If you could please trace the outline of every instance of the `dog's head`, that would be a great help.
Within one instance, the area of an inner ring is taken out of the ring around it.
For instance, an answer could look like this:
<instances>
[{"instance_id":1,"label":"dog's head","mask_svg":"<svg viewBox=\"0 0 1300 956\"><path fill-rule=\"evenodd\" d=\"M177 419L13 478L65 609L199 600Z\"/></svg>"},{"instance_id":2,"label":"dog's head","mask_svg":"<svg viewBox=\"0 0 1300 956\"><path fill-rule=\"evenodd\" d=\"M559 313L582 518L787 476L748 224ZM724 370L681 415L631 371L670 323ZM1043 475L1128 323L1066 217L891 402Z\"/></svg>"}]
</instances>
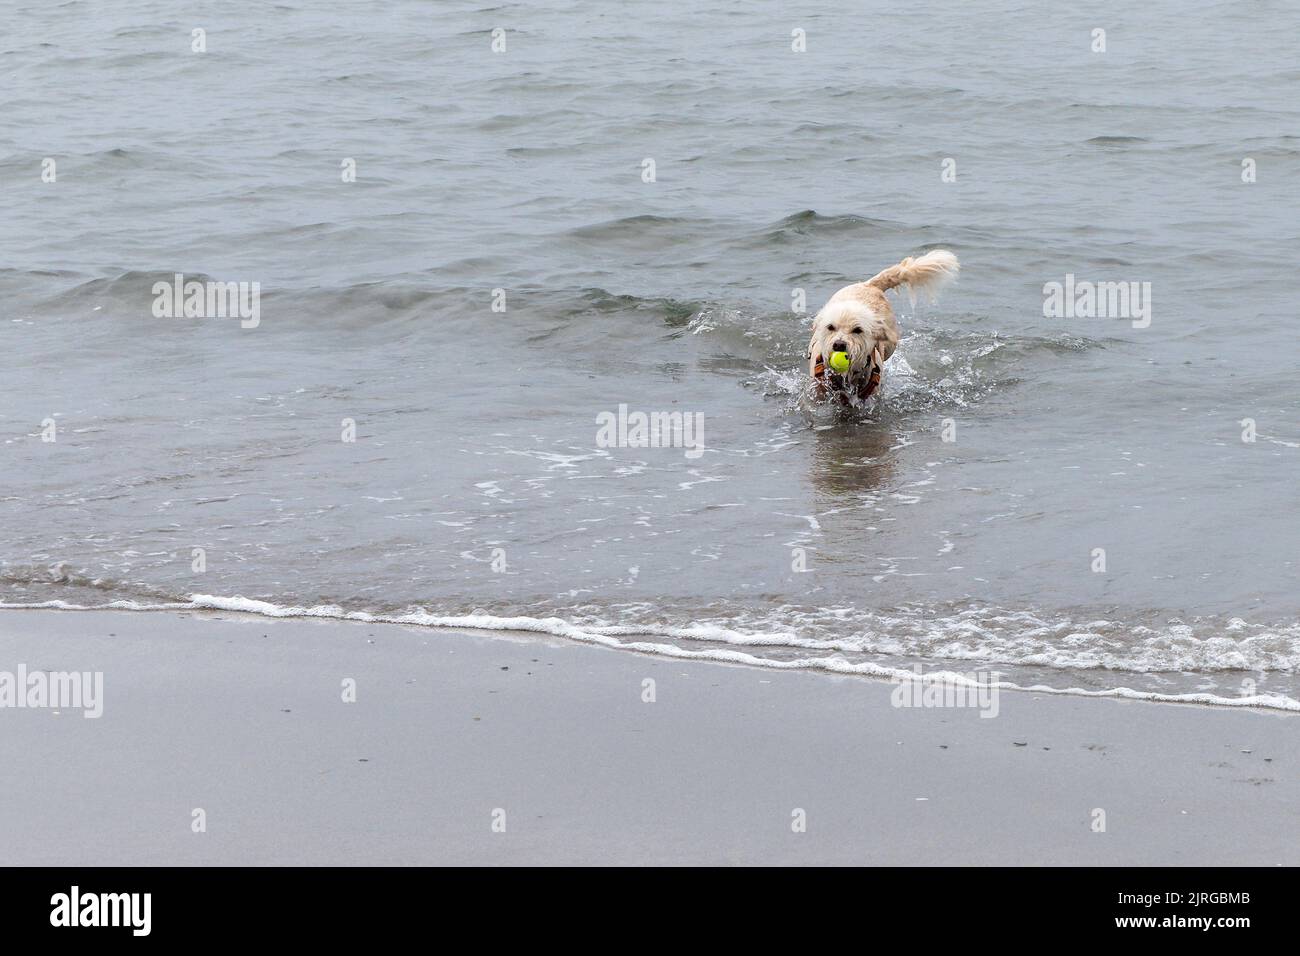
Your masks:
<instances>
[{"instance_id":1,"label":"dog's head","mask_svg":"<svg viewBox=\"0 0 1300 956\"><path fill-rule=\"evenodd\" d=\"M809 357L819 356L828 363L833 352L846 352L850 363L848 376L869 375L873 366L883 364L882 353L872 331L872 324L864 319L859 309L849 305L825 307L814 319L809 350Z\"/></svg>"}]
</instances>

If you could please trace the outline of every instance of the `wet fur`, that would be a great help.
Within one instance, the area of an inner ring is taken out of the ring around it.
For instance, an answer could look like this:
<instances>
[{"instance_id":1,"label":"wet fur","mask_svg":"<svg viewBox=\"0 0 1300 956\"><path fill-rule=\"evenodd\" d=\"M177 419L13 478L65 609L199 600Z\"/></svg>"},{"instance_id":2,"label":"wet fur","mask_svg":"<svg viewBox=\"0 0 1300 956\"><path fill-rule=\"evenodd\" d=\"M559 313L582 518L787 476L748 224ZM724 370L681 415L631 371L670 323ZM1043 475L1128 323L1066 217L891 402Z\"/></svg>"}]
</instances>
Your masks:
<instances>
[{"instance_id":1,"label":"wet fur","mask_svg":"<svg viewBox=\"0 0 1300 956\"><path fill-rule=\"evenodd\" d=\"M850 362L849 371L838 379L843 383L863 380L876 367L881 369L881 388L883 388L884 365L894 353L899 340L899 328L885 292L900 286L907 286L913 304L919 291L933 299L942 286L955 279L959 271L959 264L955 255L945 250L934 250L916 258L908 258L865 281L842 288L831 297L814 318L808 353L810 377L814 376L818 355L828 360L835 343L844 343Z\"/></svg>"}]
</instances>

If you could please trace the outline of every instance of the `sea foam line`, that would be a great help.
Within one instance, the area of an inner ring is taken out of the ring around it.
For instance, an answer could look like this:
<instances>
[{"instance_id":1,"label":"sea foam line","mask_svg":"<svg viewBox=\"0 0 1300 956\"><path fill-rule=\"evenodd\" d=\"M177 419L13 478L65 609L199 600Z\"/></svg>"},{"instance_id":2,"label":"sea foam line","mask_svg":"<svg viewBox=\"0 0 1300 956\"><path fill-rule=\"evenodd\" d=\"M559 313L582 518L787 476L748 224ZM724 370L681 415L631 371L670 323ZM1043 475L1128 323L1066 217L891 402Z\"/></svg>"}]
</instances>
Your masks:
<instances>
[{"instance_id":1,"label":"sea foam line","mask_svg":"<svg viewBox=\"0 0 1300 956\"><path fill-rule=\"evenodd\" d=\"M581 627L556 617L500 617L488 614L436 615L420 610L397 615L374 614L366 611L348 611L336 605L288 606L237 596L195 595L184 601L147 604L128 600L116 600L103 605L79 605L59 600L27 603L0 603L0 610L27 610L44 609L74 611L118 610L137 611L216 610L274 618L316 618L379 624L412 625L444 629L541 633L584 643L672 658L702 660L784 670L816 670L835 674L872 677L896 682L916 680L916 672L867 662L854 663L839 657L774 660L732 650L716 649L692 650L671 645L640 641L619 641L612 633L636 633L629 626ZM1227 707L1241 707L1300 712L1300 701L1280 695L1258 695L1230 698L1208 693L1167 694L1122 687L1100 690L1024 685L998 680L981 686L1008 690L1066 696L1130 699L1164 703L1190 703ZM950 671L927 672L922 680L963 685L974 684L969 676ZM752 646L771 645L776 641L753 634ZM739 643L742 636L736 636L730 643Z\"/></svg>"}]
</instances>

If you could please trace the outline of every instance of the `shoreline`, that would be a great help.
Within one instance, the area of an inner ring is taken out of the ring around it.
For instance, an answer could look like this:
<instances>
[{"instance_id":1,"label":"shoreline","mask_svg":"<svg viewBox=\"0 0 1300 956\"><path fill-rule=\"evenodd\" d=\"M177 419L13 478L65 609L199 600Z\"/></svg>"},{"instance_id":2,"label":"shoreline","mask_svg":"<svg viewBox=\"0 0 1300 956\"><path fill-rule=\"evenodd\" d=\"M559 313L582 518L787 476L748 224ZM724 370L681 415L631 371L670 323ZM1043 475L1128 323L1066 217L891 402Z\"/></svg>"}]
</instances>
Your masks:
<instances>
[{"instance_id":1,"label":"shoreline","mask_svg":"<svg viewBox=\"0 0 1300 956\"><path fill-rule=\"evenodd\" d=\"M621 652L537 633L469 632L395 624L190 610L139 612L30 610L0 615L0 669L103 672L103 714L98 720L44 709L0 709L0 754L13 779L33 782L0 794L0 817L14 835L6 863L73 865L703 863L797 864L1270 865L1299 863L1300 851L1273 836L1300 824L1300 791L1291 714L1254 708L1161 704L1020 690L1001 696L997 718L985 720L975 708L892 706L893 683L820 672ZM355 703L341 700L343 681L355 680ZM192 832L193 811L202 809L207 832Z\"/></svg>"},{"instance_id":2,"label":"shoreline","mask_svg":"<svg viewBox=\"0 0 1300 956\"><path fill-rule=\"evenodd\" d=\"M697 650L649 640L620 640L630 635L571 623L561 618L520 617L504 618L483 614L453 616L433 615L421 610L392 615L348 610L334 606L285 606L240 596L222 597L193 593L188 600L152 604L123 600L92 606L53 601L24 604L0 604L0 611L40 611L229 614L267 620L329 620L379 626L410 626L449 633L502 634L534 636L678 660L697 660L775 670L791 670L869 678L894 683L912 679L916 671L870 662L853 663L838 657L807 658L796 661L780 661L739 650L717 648ZM1003 691L1070 697L1122 700L1166 704L1185 704L1280 713L1300 713L1300 700L1272 694L1232 697L1206 692L1163 693L1120 686L1097 690L1080 687L1055 687L1002 680L988 681L987 674L1000 674L988 661L966 660L974 671L958 671L956 660L941 668L935 665L923 675L926 680L946 678L961 683L979 682ZM659 637L652 631L633 635L645 638Z\"/></svg>"}]
</instances>

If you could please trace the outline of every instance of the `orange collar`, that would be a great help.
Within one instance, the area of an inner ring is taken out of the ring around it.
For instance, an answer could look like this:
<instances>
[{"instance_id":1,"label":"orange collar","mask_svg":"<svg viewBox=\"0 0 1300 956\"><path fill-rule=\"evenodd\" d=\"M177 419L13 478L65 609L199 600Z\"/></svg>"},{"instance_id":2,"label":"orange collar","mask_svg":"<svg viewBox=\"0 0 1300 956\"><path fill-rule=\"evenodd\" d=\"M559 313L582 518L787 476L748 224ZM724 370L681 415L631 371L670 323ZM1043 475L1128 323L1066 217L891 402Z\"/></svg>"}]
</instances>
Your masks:
<instances>
[{"instance_id":1,"label":"orange collar","mask_svg":"<svg viewBox=\"0 0 1300 956\"><path fill-rule=\"evenodd\" d=\"M818 398L824 398L830 390L842 394L849 390L850 382L846 376L828 369L822 355L818 353L814 365L814 378L817 383ZM863 401L875 392L880 384L880 368L873 365L869 376L857 384L856 391L858 400Z\"/></svg>"}]
</instances>

